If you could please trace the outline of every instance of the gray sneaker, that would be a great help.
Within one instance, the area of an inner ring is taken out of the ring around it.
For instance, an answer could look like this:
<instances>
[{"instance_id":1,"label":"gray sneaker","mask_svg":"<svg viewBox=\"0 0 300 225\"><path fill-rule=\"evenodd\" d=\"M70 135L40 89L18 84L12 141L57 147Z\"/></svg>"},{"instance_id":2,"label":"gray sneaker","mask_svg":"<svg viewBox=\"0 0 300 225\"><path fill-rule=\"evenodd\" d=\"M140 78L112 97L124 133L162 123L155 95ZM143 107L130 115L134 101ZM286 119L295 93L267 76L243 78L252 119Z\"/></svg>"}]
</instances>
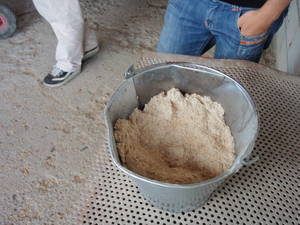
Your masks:
<instances>
[{"instance_id":1,"label":"gray sneaker","mask_svg":"<svg viewBox=\"0 0 300 225\"><path fill-rule=\"evenodd\" d=\"M98 53L100 49L99 45L97 45L97 46L89 50L85 51L82 59L82 62L84 62Z\"/></svg>"},{"instance_id":2,"label":"gray sneaker","mask_svg":"<svg viewBox=\"0 0 300 225\"><path fill-rule=\"evenodd\" d=\"M76 70L72 72L68 72L64 71L63 70L56 67L54 67L52 71L44 78L43 83L45 86L52 87L57 87L61 86L70 81L74 78L79 74L81 73L81 68L79 68ZM96 47L87 51L85 51L82 60L82 62L84 62L95 55L99 52L99 46L97 45Z\"/></svg>"}]
</instances>

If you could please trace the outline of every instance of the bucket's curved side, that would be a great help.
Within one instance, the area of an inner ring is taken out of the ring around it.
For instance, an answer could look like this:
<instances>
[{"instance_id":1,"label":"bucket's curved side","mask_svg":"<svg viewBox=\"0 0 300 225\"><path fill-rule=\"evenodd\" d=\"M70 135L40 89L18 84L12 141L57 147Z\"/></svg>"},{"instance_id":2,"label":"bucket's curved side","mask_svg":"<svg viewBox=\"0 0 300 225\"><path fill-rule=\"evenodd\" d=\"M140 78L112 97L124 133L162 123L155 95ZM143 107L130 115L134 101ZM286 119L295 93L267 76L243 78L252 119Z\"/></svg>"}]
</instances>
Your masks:
<instances>
[{"instance_id":1,"label":"bucket's curved side","mask_svg":"<svg viewBox=\"0 0 300 225\"><path fill-rule=\"evenodd\" d=\"M186 212L191 211L198 208L206 203L209 199L211 195L216 189L220 185L222 184L225 179L217 182L209 183L207 185L203 186L187 188L183 189L179 187L177 188L173 186L172 188L164 186L160 186L152 184L148 182L138 179L132 178L135 184L137 185L140 192L146 200L147 200L153 205L158 208L171 212Z\"/></svg>"}]
</instances>

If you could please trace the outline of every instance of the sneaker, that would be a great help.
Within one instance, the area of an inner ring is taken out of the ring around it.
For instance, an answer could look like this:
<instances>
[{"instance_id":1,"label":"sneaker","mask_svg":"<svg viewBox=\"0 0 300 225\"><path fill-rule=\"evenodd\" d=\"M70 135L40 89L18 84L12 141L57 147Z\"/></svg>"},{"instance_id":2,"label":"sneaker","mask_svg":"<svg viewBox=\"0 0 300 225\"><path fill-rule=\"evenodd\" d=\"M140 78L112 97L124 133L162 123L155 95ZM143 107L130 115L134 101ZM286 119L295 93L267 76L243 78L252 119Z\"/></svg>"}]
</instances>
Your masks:
<instances>
[{"instance_id":1,"label":"sneaker","mask_svg":"<svg viewBox=\"0 0 300 225\"><path fill-rule=\"evenodd\" d=\"M50 73L44 78L43 83L45 85L49 87L58 87L68 82L77 76L81 72L81 68L79 68L76 70L71 72L67 72L60 69L56 67L54 67L51 73Z\"/></svg>"},{"instance_id":2,"label":"sneaker","mask_svg":"<svg viewBox=\"0 0 300 225\"><path fill-rule=\"evenodd\" d=\"M79 68L76 70L72 72L68 72L64 71L63 70L56 67L54 67L51 73L50 73L44 78L43 83L45 86L52 87L57 87L61 86L70 81L77 76L81 72L81 68ZM85 51L82 60L82 62L84 62L90 58L95 55L99 52L99 47L97 44L97 46L87 51Z\"/></svg>"},{"instance_id":3,"label":"sneaker","mask_svg":"<svg viewBox=\"0 0 300 225\"><path fill-rule=\"evenodd\" d=\"M84 62L98 53L100 48L99 48L98 44L97 46L89 50L85 51L82 59L82 62Z\"/></svg>"}]
</instances>

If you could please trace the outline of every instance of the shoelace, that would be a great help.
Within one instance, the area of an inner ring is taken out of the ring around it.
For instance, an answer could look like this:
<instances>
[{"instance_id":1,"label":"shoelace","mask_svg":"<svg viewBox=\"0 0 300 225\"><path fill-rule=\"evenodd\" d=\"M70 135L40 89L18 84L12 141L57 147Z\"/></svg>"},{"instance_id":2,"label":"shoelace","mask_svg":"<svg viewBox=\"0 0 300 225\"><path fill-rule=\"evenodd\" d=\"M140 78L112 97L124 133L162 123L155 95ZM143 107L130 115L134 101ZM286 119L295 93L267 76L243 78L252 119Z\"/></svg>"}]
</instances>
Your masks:
<instances>
[{"instance_id":1,"label":"shoelace","mask_svg":"<svg viewBox=\"0 0 300 225\"><path fill-rule=\"evenodd\" d=\"M65 72L64 71L56 67L54 67L51 72L51 75L54 77L59 77L61 75L63 75L61 74Z\"/></svg>"}]
</instances>

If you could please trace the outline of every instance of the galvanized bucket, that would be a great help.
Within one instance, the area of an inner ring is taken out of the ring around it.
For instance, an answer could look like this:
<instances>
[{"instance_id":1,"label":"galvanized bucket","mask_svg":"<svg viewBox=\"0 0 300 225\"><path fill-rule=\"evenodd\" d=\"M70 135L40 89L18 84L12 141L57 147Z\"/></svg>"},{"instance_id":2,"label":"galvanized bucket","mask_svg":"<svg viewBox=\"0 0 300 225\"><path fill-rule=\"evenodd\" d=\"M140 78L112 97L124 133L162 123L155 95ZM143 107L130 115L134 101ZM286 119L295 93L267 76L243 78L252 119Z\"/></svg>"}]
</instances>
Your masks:
<instances>
[{"instance_id":1,"label":"galvanized bucket","mask_svg":"<svg viewBox=\"0 0 300 225\"><path fill-rule=\"evenodd\" d=\"M188 63L167 63L165 64L154 65L137 71L129 70L126 75L126 79L121 84L114 93L108 103L105 110L105 119L108 130L109 148L114 164L131 178L138 187L141 194L151 203L158 208L172 212L185 212L190 211L199 207L205 203L216 188L227 178L238 171L243 166L252 163L258 159L248 160L253 147L258 131L258 116L255 105L249 94L238 82L226 75L213 69L204 66ZM141 176L129 170L122 165L117 150L113 132L115 122L120 118L128 118L129 116L136 107L141 107L149 101L151 97L163 91L166 91L174 87L179 89L185 93L195 93L208 96L222 105L225 111L225 118L226 124L230 127L235 143L236 158L231 168L221 175L203 182L191 184L174 184L164 183Z\"/></svg>"}]
</instances>

